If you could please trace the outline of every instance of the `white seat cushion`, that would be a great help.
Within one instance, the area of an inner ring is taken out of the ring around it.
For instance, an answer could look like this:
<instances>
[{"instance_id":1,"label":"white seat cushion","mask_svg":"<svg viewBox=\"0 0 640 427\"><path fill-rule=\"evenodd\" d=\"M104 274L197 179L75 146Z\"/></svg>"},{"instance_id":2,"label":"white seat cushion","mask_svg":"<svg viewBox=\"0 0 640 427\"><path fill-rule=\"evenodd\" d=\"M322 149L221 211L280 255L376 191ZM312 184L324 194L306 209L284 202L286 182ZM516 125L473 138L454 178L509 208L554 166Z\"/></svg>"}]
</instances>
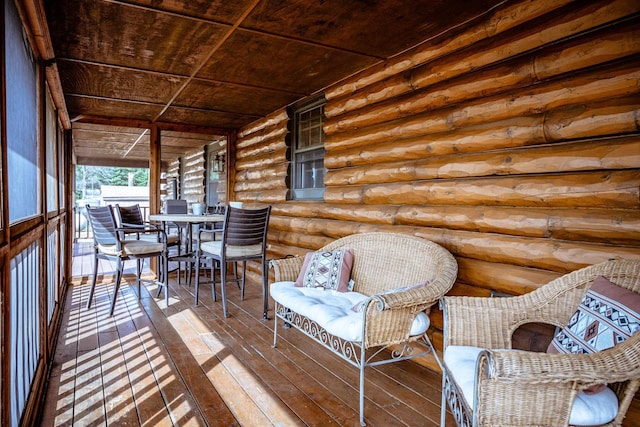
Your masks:
<instances>
[{"instance_id":1,"label":"white seat cushion","mask_svg":"<svg viewBox=\"0 0 640 427\"><path fill-rule=\"evenodd\" d=\"M270 288L270 294L275 301L316 322L331 334L348 341L362 341L362 332L363 314L351 310L354 305L368 298L367 296L356 292L340 292L323 288L295 287L294 282L284 281L273 283ZM409 334L413 336L423 334L429 327L429 317L422 311L416 316Z\"/></svg>"},{"instance_id":2,"label":"white seat cushion","mask_svg":"<svg viewBox=\"0 0 640 427\"><path fill-rule=\"evenodd\" d=\"M115 244L111 245L98 245L100 251L106 254L111 255L136 256L155 253L159 253L163 251L164 247L163 243L151 242L143 240L136 240L128 241L129 240L122 242L121 246L122 250L122 255L118 252Z\"/></svg>"},{"instance_id":3,"label":"white seat cushion","mask_svg":"<svg viewBox=\"0 0 640 427\"><path fill-rule=\"evenodd\" d=\"M569 420L570 425L589 426L594 426L607 423L615 418L618 412L618 401L614 392L607 387L596 393L590 395L580 391L574 401ZM444 352L444 363L467 403L473 408L474 398L476 362L479 354L485 349L468 346L449 346Z\"/></svg>"},{"instance_id":4,"label":"white seat cushion","mask_svg":"<svg viewBox=\"0 0 640 427\"><path fill-rule=\"evenodd\" d=\"M238 246L229 245L227 248L226 257L260 256L262 252L262 244L254 244L256 245ZM221 255L222 245L222 241L208 241L201 243L200 247L203 252L219 256Z\"/></svg>"}]
</instances>

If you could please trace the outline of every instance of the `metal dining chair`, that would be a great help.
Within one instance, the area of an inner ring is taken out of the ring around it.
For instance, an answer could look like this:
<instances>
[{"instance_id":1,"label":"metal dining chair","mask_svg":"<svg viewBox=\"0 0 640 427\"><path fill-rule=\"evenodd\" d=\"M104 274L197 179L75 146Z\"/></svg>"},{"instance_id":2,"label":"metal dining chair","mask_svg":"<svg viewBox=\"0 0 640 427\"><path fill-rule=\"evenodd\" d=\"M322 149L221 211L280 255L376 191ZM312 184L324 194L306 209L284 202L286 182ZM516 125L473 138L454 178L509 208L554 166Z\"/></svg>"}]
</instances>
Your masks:
<instances>
[{"instance_id":1,"label":"metal dining chair","mask_svg":"<svg viewBox=\"0 0 640 427\"><path fill-rule=\"evenodd\" d=\"M191 225L185 222L175 222L167 225L167 230L173 226L177 228L181 240L178 244L178 248L177 253L169 257L169 261L177 262L177 279L179 285L181 283L182 269L182 263L185 263L185 282L190 284L191 272L191 267L194 257L191 251L192 246ZM164 202L165 213L170 214L188 214L188 204L186 200L178 199L169 199Z\"/></svg>"},{"instance_id":2,"label":"metal dining chair","mask_svg":"<svg viewBox=\"0 0 640 427\"><path fill-rule=\"evenodd\" d=\"M227 302L226 298L227 262L242 262L242 276L234 280L241 280L241 299L244 300L246 262L250 260L260 260L261 264L263 296L263 318L267 320L268 305L267 282L268 278L266 256L266 247L268 224L271 210L270 206L259 209L243 209L227 206L221 240L206 241L200 238L197 252L195 294L195 303L198 304L198 296L200 276L200 263L205 259L212 259L214 271L216 260L221 272L221 289L223 312L224 316L228 318ZM212 289L213 300L216 301L215 274L213 274ZM220 232L215 231L203 229L200 234Z\"/></svg>"},{"instance_id":3,"label":"metal dining chair","mask_svg":"<svg viewBox=\"0 0 640 427\"><path fill-rule=\"evenodd\" d=\"M159 236L156 231L160 228L158 225L145 221L139 204L127 206L122 206L116 203L114 213L115 213L118 227L135 228L140 228L141 231L132 236L137 240L158 241ZM180 245L180 235L167 233L167 247Z\"/></svg>"},{"instance_id":4,"label":"metal dining chair","mask_svg":"<svg viewBox=\"0 0 640 427\"><path fill-rule=\"evenodd\" d=\"M126 235L140 233L141 228L117 227L115 217L111 206L92 207L86 205L87 216L93 231L94 245L94 268L87 309L91 307L96 284L99 258L116 262L116 271L115 286L110 311L110 317L113 313L123 273L124 262L128 260L136 260L137 264L136 279L138 290L138 298L141 298L141 262L146 258L161 257L161 271L162 281L155 281L158 285L158 295L164 288L166 305L169 305L168 288L166 235L162 229L153 230L158 236L156 241L132 239L127 239Z\"/></svg>"},{"instance_id":5,"label":"metal dining chair","mask_svg":"<svg viewBox=\"0 0 640 427\"><path fill-rule=\"evenodd\" d=\"M158 225L145 221L139 204L127 206L122 206L116 203L114 211L116 218L117 227L136 228L140 229L139 233L125 235L125 239L131 240L131 239L157 242L161 242L160 235L157 231L161 228ZM177 247L179 252L181 239L179 234L172 234L166 233L166 239L167 251L171 247Z\"/></svg>"}]
</instances>

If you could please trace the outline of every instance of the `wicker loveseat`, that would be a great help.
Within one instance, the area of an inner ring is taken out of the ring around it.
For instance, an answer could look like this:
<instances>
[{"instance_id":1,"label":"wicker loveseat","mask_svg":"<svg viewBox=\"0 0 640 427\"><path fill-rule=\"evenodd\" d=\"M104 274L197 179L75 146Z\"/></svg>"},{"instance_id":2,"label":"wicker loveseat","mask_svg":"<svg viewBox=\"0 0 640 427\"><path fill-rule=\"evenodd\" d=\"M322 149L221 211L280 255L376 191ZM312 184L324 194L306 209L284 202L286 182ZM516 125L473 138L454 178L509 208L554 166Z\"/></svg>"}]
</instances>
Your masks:
<instances>
[{"instance_id":1,"label":"wicker loveseat","mask_svg":"<svg viewBox=\"0 0 640 427\"><path fill-rule=\"evenodd\" d=\"M580 269L558 278L530 293L521 296L508 298L444 297L442 301L444 320L444 341L442 421L447 403L460 426L498 426L517 425L554 426L602 424L620 426L640 384L640 332L632 332L638 328L638 316L620 309L616 298L589 296L597 281L608 280L624 292L631 291L624 299L625 304L636 303L640 289L640 260L613 260ZM576 349L580 342L560 332L555 338L567 344L568 353L519 351L511 349L511 335L521 325L534 322L548 323L563 328L573 325L584 331L589 343L595 342L607 329L592 320L598 318L614 319L621 328L610 328L614 335L630 332L630 337L611 348L587 353ZM580 315L576 312L579 305L582 311L593 310L595 317ZM600 395L605 400L587 401ZM580 421L573 421L584 409ZM609 421L598 420L605 415Z\"/></svg>"},{"instance_id":2,"label":"wicker loveseat","mask_svg":"<svg viewBox=\"0 0 640 427\"><path fill-rule=\"evenodd\" d=\"M429 324L428 311L452 286L457 276L457 264L454 258L447 250L432 242L411 235L388 233L366 233L352 235L339 239L322 248L317 252L328 252L340 249L350 249L353 254L353 266L351 272L353 290L345 293L331 290L295 287L294 282L299 275L303 264L302 256L271 261L275 274L275 283L271 284L270 292L275 302L274 348L277 340L278 330L278 318L284 320L286 326L293 326L360 369L360 423L364 426L364 371L367 366L373 366L425 355L434 349L426 333ZM382 351L389 345L399 345L397 350L387 354ZM414 345L419 342L427 346L417 350ZM356 311L352 310L354 303L361 308Z\"/></svg>"}]
</instances>

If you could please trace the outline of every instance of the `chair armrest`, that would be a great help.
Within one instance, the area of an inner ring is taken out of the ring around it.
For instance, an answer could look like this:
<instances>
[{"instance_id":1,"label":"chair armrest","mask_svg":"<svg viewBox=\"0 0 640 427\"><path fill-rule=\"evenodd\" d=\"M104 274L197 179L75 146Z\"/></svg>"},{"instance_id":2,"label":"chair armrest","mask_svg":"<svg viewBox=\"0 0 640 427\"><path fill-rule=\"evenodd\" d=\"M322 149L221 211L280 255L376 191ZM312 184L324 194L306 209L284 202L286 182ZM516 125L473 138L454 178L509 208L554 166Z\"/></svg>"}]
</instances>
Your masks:
<instances>
[{"instance_id":1,"label":"chair armrest","mask_svg":"<svg viewBox=\"0 0 640 427\"><path fill-rule=\"evenodd\" d=\"M161 228L156 225L148 222L145 222L142 224L122 223L122 228L131 229L137 229L139 233L140 232L154 232L160 229Z\"/></svg>"},{"instance_id":2,"label":"chair armrest","mask_svg":"<svg viewBox=\"0 0 640 427\"><path fill-rule=\"evenodd\" d=\"M398 308L415 307L415 312L423 311L427 308L430 307L452 288L453 280L450 278L440 277L433 281L423 286L404 289L397 289L379 293L373 296L378 300L381 305L381 309L391 309Z\"/></svg>"},{"instance_id":3,"label":"chair armrest","mask_svg":"<svg viewBox=\"0 0 640 427\"><path fill-rule=\"evenodd\" d=\"M117 227L116 230L117 232L121 232L125 234L138 234L142 232L152 234L154 233L159 235L160 241L166 244L167 236L166 232L163 230L155 227L149 228L140 228L140 225L136 225L135 227Z\"/></svg>"},{"instance_id":4,"label":"chair armrest","mask_svg":"<svg viewBox=\"0 0 640 427\"><path fill-rule=\"evenodd\" d=\"M577 393L593 385L618 382L623 387L613 387L622 405L628 405L635 392L640 374L638 363L638 340L634 343L628 341L603 352L591 354L553 354L508 350L488 350L481 353L476 366L475 406L474 415L482 422L489 422L493 425L567 425L574 399ZM629 380L637 384L628 386ZM496 411L496 402L500 403Z\"/></svg>"},{"instance_id":5,"label":"chair armrest","mask_svg":"<svg viewBox=\"0 0 640 427\"><path fill-rule=\"evenodd\" d=\"M203 234L208 235L212 235L214 240L215 240L217 232L218 234L221 233L225 230L219 228L209 228L205 226L201 226L198 232L197 238L198 244L198 249L203 240Z\"/></svg>"},{"instance_id":6,"label":"chair armrest","mask_svg":"<svg viewBox=\"0 0 640 427\"><path fill-rule=\"evenodd\" d=\"M297 278L303 266L304 258L297 256L292 257L288 257L269 261L270 268L273 268L275 276L275 282L286 281L295 281Z\"/></svg>"},{"instance_id":7,"label":"chair armrest","mask_svg":"<svg viewBox=\"0 0 640 427\"><path fill-rule=\"evenodd\" d=\"M588 354L552 354L537 352L505 350L487 350L486 362L488 367L487 372L488 378L519 381L526 381L534 383L546 383L551 382L577 384L577 388L581 390L595 384L613 383L631 380L640 380L640 365L638 361L640 354L640 335L629 339L609 349L600 352Z\"/></svg>"},{"instance_id":8,"label":"chair armrest","mask_svg":"<svg viewBox=\"0 0 640 427\"><path fill-rule=\"evenodd\" d=\"M428 315L430 309L446 290L441 290L439 285L432 283L418 288L377 293L364 302L364 346L368 348L382 345L386 346L406 343L409 338L412 325L417 313L424 312ZM451 286L444 284L447 290Z\"/></svg>"}]
</instances>

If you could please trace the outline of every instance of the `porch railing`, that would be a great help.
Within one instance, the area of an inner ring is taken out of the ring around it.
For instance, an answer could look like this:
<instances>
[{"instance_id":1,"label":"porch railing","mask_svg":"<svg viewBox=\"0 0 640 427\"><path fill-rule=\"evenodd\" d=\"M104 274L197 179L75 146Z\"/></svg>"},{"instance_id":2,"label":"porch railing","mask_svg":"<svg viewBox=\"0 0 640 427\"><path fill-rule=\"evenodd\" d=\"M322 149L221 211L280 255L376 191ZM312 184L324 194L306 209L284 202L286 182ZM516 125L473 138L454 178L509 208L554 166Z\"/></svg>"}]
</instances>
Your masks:
<instances>
[{"instance_id":1,"label":"porch railing","mask_svg":"<svg viewBox=\"0 0 640 427\"><path fill-rule=\"evenodd\" d=\"M73 218L74 240L75 243L78 239L89 239L93 237L93 235L86 216L85 207L83 206L73 206ZM141 206L142 213L145 220L148 220L149 210L148 206Z\"/></svg>"},{"instance_id":2,"label":"porch railing","mask_svg":"<svg viewBox=\"0 0 640 427\"><path fill-rule=\"evenodd\" d=\"M10 372L10 411L11 425L18 425L20 417L24 409L38 364L41 352L40 345L39 302L40 250L39 241L35 241L12 259L10 263L11 275L10 311L11 315L10 326L11 331Z\"/></svg>"}]
</instances>

